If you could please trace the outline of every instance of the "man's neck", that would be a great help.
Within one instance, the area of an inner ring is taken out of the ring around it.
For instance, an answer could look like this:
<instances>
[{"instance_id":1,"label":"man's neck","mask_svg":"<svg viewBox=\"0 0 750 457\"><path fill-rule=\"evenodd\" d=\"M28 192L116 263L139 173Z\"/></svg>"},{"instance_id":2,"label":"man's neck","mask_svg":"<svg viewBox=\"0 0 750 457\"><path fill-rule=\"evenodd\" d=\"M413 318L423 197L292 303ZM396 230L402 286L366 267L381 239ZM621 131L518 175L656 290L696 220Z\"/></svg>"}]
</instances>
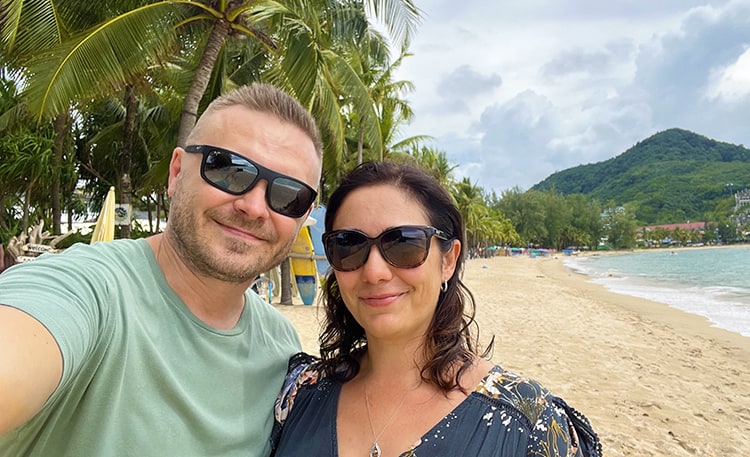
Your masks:
<instances>
[{"instance_id":1,"label":"man's neck","mask_svg":"<svg viewBox=\"0 0 750 457\"><path fill-rule=\"evenodd\" d=\"M221 330L227 330L235 327L241 315L245 305L244 293L250 284L241 284L231 283L196 273L188 265L171 245L167 237L163 233L146 239L151 247L168 284L191 312L199 319L211 327Z\"/></svg>"}]
</instances>

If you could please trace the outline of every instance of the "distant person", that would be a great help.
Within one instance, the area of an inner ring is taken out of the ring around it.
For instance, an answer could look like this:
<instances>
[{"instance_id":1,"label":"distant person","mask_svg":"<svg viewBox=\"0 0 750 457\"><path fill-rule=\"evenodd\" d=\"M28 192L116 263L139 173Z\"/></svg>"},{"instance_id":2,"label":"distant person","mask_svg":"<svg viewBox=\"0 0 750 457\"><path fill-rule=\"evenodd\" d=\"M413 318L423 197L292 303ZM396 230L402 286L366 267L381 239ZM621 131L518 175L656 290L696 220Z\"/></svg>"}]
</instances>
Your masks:
<instances>
[{"instance_id":1,"label":"distant person","mask_svg":"<svg viewBox=\"0 0 750 457\"><path fill-rule=\"evenodd\" d=\"M168 190L172 200L170 216L165 232L146 239L76 245L57 255L48 254L4 273L0 278L0 456L21 456L268 456L273 418L273 404L286 373L289 357L300 350L299 338L288 320L247 288L255 277L284 260L314 201L321 171L321 140L313 119L299 103L270 85L256 84L239 88L212 101L197 123L184 147L174 148L169 171Z\"/></svg>"},{"instance_id":2,"label":"distant person","mask_svg":"<svg viewBox=\"0 0 750 457\"><path fill-rule=\"evenodd\" d=\"M476 456L601 456L598 439L585 419L535 381L509 372L485 359L489 351L480 352L477 338L473 296L461 280L466 246L464 222L452 199L434 178L415 167L390 163L365 163L346 176L331 196L327 208L323 239L326 256L333 270L326 278L322 299L325 309L319 361L303 354L293 358L289 376L277 404L276 457L329 456L418 457Z\"/></svg>"}]
</instances>

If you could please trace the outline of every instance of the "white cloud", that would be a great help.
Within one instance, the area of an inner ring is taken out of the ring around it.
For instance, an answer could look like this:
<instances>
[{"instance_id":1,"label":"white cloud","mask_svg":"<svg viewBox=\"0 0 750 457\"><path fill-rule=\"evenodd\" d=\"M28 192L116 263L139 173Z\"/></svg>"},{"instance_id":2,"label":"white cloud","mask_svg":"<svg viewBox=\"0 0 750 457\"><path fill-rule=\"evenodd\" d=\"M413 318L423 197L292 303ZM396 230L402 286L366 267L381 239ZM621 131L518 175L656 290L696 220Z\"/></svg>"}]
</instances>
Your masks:
<instances>
[{"instance_id":1,"label":"white cloud","mask_svg":"<svg viewBox=\"0 0 750 457\"><path fill-rule=\"evenodd\" d=\"M397 77L415 82L416 92L408 95L417 118L403 133L407 135L426 134L436 138L435 147L446 152L450 160L460 165L456 177L468 176L484 188L498 192L516 186L526 189L556 171L611 158L659 130L678 126L722 141L750 144L750 45L750 0L719 1L699 0L626 0L608 3L597 0L502 2L482 0L460 3L444 0L420 1L425 16L410 51L415 55L406 60Z\"/></svg>"},{"instance_id":2,"label":"white cloud","mask_svg":"<svg viewBox=\"0 0 750 457\"><path fill-rule=\"evenodd\" d=\"M725 67L711 71L709 86L707 90L707 94L708 98L714 100L718 99L723 102L729 103L740 102L750 94L750 47L748 47L735 62Z\"/></svg>"}]
</instances>

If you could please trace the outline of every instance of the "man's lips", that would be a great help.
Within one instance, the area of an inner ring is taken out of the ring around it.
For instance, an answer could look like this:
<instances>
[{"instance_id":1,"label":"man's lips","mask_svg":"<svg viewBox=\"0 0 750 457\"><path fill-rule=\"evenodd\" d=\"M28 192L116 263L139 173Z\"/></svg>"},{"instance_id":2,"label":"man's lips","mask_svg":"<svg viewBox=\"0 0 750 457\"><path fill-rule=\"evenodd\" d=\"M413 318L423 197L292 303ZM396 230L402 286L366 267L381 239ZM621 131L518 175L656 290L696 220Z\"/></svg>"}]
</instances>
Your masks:
<instances>
[{"instance_id":1,"label":"man's lips","mask_svg":"<svg viewBox=\"0 0 750 457\"><path fill-rule=\"evenodd\" d=\"M217 224L224 230L230 233L231 235L253 241L258 240L262 240L263 238L246 229L241 228L234 226L227 225L217 221Z\"/></svg>"}]
</instances>

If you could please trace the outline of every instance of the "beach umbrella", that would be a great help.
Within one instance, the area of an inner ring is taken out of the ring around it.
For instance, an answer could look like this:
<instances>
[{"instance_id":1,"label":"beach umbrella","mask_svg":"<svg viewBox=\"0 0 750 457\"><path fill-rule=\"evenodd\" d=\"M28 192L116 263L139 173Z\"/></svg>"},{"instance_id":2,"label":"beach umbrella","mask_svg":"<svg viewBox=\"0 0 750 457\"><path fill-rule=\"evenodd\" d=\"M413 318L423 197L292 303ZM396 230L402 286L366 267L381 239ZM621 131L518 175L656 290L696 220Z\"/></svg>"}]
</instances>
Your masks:
<instances>
[{"instance_id":1,"label":"beach umbrella","mask_svg":"<svg viewBox=\"0 0 750 457\"><path fill-rule=\"evenodd\" d=\"M94 229L90 243L92 244L99 241L111 241L114 239L115 217L115 187L110 187L99 214L96 225Z\"/></svg>"}]
</instances>

